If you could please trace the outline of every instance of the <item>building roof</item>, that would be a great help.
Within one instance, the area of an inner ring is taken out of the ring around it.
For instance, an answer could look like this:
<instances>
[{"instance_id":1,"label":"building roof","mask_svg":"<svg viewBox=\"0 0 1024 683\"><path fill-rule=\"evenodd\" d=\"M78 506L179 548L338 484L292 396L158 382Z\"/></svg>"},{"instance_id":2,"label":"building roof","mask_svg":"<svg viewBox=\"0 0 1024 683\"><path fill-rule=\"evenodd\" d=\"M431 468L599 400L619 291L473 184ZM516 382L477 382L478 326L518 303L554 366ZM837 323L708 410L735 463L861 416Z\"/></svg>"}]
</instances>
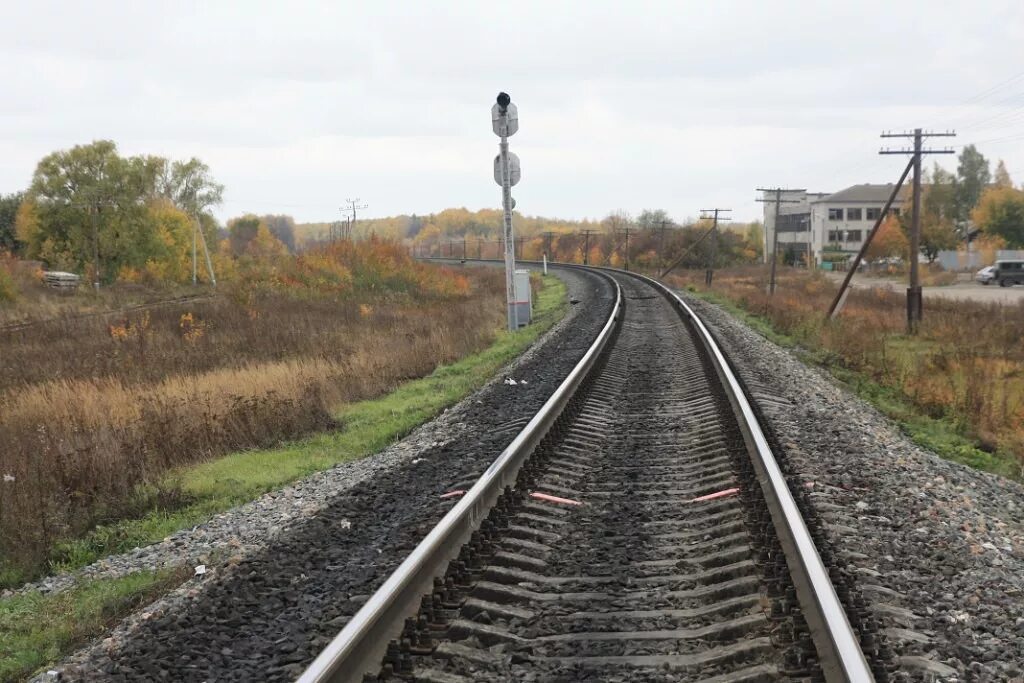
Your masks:
<instances>
[{"instance_id":1,"label":"building roof","mask_svg":"<svg viewBox=\"0 0 1024 683\"><path fill-rule=\"evenodd\" d=\"M816 201L826 203L855 203L859 202L884 204L892 193L895 184L860 184L851 186Z\"/></svg>"}]
</instances>

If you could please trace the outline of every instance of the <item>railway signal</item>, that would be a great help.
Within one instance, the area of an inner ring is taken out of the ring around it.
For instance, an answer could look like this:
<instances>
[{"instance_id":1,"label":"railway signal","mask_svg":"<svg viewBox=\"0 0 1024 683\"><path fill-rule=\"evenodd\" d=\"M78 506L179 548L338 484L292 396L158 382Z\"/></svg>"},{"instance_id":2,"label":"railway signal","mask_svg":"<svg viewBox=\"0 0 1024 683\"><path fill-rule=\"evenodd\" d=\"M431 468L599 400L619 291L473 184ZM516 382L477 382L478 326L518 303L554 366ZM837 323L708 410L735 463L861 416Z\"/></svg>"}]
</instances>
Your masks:
<instances>
[{"instance_id":1,"label":"railway signal","mask_svg":"<svg viewBox=\"0 0 1024 683\"><path fill-rule=\"evenodd\" d=\"M516 308L518 299L516 291L515 272L514 234L512 220L512 213L515 203L511 196L511 187L518 183L521 177L519 158L508 150L508 138L519 130L517 105L511 103L510 95L500 91L491 110L492 130L500 139L500 152L494 163L494 179L502 188L502 197L504 217L503 228L508 329L513 332L518 329L518 317Z\"/></svg>"}]
</instances>

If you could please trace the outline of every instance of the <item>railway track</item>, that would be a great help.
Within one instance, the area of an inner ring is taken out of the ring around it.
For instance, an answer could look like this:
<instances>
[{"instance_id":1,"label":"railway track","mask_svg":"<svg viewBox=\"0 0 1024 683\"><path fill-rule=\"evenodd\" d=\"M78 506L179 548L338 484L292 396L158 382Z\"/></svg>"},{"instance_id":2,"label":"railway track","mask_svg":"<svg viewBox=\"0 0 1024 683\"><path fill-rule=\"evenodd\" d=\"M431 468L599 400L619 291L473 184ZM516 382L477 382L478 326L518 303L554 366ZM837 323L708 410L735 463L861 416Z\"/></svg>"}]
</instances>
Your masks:
<instances>
[{"instance_id":1,"label":"railway track","mask_svg":"<svg viewBox=\"0 0 1024 683\"><path fill-rule=\"evenodd\" d=\"M653 282L615 272L620 299L599 338L546 405L469 491L450 493L452 509L304 673L300 681L421 680L448 683L485 680L673 680L740 681L785 680L872 681L886 677L868 631L854 629L825 566L743 392L710 334L679 299Z\"/></svg>"}]
</instances>

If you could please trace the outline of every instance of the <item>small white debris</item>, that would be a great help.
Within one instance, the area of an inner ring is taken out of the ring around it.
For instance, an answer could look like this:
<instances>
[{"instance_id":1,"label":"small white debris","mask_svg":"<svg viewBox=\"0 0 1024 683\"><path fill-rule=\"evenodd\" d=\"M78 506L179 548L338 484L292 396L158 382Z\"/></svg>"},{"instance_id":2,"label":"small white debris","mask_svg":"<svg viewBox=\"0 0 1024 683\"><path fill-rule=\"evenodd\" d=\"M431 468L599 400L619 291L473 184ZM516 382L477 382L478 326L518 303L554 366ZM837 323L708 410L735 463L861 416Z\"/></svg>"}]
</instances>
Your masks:
<instances>
[{"instance_id":1,"label":"small white debris","mask_svg":"<svg viewBox=\"0 0 1024 683\"><path fill-rule=\"evenodd\" d=\"M60 674L60 672L56 670L48 670L46 673L47 676L54 677L58 677Z\"/></svg>"},{"instance_id":2,"label":"small white debris","mask_svg":"<svg viewBox=\"0 0 1024 683\"><path fill-rule=\"evenodd\" d=\"M16 477L14 475L7 473L6 472L3 476L3 481L6 482L14 482L16 481Z\"/></svg>"},{"instance_id":3,"label":"small white debris","mask_svg":"<svg viewBox=\"0 0 1024 683\"><path fill-rule=\"evenodd\" d=\"M504 383L507 385L514 386L518 384L518 382L512 378L510 377L509 377L504 380Z\"/></svg>"},{"instance_id":4,"label":"small white debris","mask_svg":"<svg viewBox=\"0 0 1024 683\"><path fill-rule=\"evenodd\" d=\"M527 380L520 380L519 383L524 385L528 384Z\"/></svg>"},{"instance_id":5,"label":"small white debris","mask_svg":"<svg viewBox=\"0 0 1024 683\"><path fill-rule=\"evenodd\" d=\"M342 529L346 530L350 529L352 525L349 519L343 519L339 524L339 525Z\"/></svg>"},{"instance_id":6,"label":"small white debris","mask_svg":"<svg viewBox=\"0 0 1024 683\"><path fill-rule=\"evenodd\" d=\"M424 461L424 458L416 458L411 461L413 465L418 464Z\"/></svg>"},{"instance_id":7,"label":"small white debris","mask_svg":"<svg viewBox=\"0 0 1024 683\"><path fill-rule=\"evenodd\" d=\"M993 543L989 542L985 542L981 544L981 548L982 547L986 549L995 551L997 548Z\"/></svg>"},{"instance_id":8,"label":"small white debris","mask_svg":"<svg viewBox=\"0 0 1024 683\"><path fill-rule=\"evenodd\" d=\"M207 569L205 564L200 564L195 567L194 572L194 576L200 576L206 573Z\"/></svg>"}]
</instances>

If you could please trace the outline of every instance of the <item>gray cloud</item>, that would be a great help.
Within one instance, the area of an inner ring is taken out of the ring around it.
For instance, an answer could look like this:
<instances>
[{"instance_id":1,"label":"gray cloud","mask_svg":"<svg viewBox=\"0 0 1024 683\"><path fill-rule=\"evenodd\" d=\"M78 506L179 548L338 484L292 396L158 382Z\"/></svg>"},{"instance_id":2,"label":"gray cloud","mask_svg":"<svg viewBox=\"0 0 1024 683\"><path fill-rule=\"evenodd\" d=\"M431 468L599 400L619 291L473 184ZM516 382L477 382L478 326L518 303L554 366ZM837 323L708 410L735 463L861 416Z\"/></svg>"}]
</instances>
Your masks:
<instances>
[{"instance_id":1,"label":"gray cloud","mask_svg":"<svg viewBox=\"0 0 1024 683\"><path fill-rule=\"evenodd\" d=\"M222 217L246 210L291 212L301 221L333 218L340 199L357 194L370 203L369 215L434 211L449 205L495 206L500 198L489 176L497 141L488 130L488 110L495 91L506 88L520 105L523 127L512 143L523 160L524 180L517 190L518 205L528 213L592 218L615 208L663 207L681 219L709 203L732 205L740 219L758 215L752 188L770 182L833 190L853 182L882 181L899 172L893 159L876 157L880 128L960 126L964 142L987 139L981 150L1024 174L1023 118L1011 112L1024 102L1024 78L966 106L963 101L1016 74L1024 33L1024 13L1019 2L988 0L972 3L826 3L535 2L526 0L505 6L478 2L270 3L4 2L0 39L0 192L23 188L42 154L101 137L117 140L124 152L203 157L228 189Z\"/></svg>"}]
</instances>

